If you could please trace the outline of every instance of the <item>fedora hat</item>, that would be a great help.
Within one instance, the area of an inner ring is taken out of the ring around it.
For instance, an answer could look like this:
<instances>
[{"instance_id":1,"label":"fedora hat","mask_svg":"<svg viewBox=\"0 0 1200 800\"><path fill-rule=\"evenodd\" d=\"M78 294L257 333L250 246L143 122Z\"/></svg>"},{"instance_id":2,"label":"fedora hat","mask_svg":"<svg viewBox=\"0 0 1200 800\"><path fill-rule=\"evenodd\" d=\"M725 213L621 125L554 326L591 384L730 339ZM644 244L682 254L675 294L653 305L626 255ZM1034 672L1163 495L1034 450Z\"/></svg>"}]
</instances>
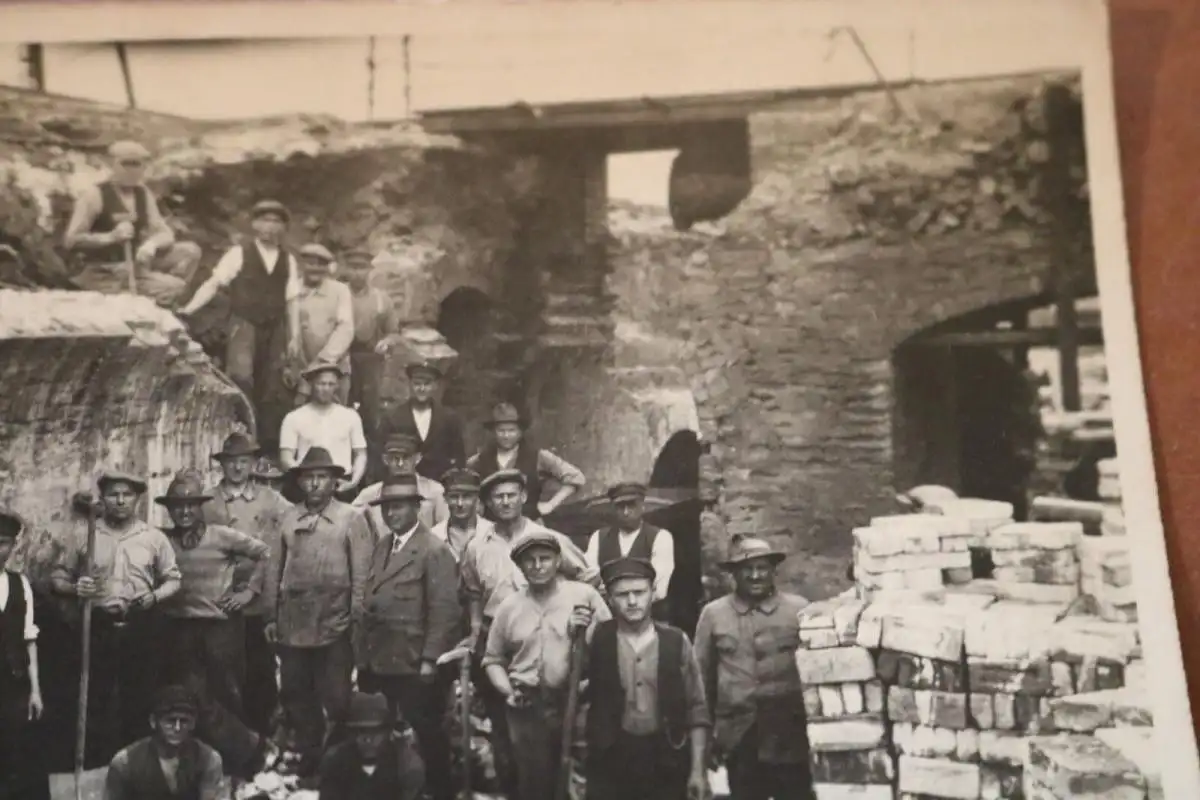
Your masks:
<instances>
[{"instance_id":1,"label":"fedora hat","mask_svg":"<svg viewBox=\"0 0 1200 800\"><path fill-rule=\"evenodd\" d=\"M386 697L381 694L369 694L355 691L351 696L347 710L344 724L347 728L358 729L385 728L392 724L392 715Z\"/></svg>"},{"instance_id":2,"label":"fedora hat","mask_svg":"<svg viewBox=\"0 0 1200 800\"><path fill-rule=\"evenodd\" d=\"M211 456L215 460L220 461L226 458L241 456L258 456L260 452L260 447L251 437L244 433L234 431L224 441L221 450Z\"/></svg>"},{"instance_id":3,"label":"fedora hat","mask_svg":"<svg viewBox=\"0 0 1200 800\"><path fill-rule=\"evenodd\" d=\"M306 380L310 380L320 373L328 371L336 373L341 378L347 377L345 371L337 363L321 362L316 362L309 365L301 372L301 376Z\"/></svg>"},{"instance_id":4,"label":"fedora hat","mask_svg":"<svg viewBox=\"0 0 1200 800\"><path fill-rule=\"evenodd\" d=\"M379 497L370 501L368 505L377 506L390 502L405 501L412 501L419 502L425 499L419 489L418 479L415 473L404 473L387 478L382 484Z\"/></svg>"},{"instance_id":5,"label":"fedora hat","mask_svg":"<svg viewBox=\"0 0 1200 800\"><path fill-rule=\"evenodd\" d=\"M766 541L757 537L741 535L735 535L727 558L718 565L723 568L729 569L739 564L758 558L765 558L776 565L786 559L786 554L776 549Z\"/></svg>"},{"instance_id":6,"label":"fedora hat","mask_svg":"<svg viewBox=\"0 0 1200 800\"><path fill-rule=\"evenodd\" d=\"M515 423L523 428L527 427L527 421L522 413L518 410L514 404L506 402L502 402L493 406L490 418L484 422L484 426L488 428L493 428L497 425L507 423Z\"/></svg>"},{"instance_id":7,"label":"fedora hat","mask_svg":"<svg viewBox=\"0 0 1200 800\"><path fill-rule=\"evenodd\" d=\"M301 462L292 467L290 472L295 473L323 469L333 471L339 479L346 474L346 470L334 462L328 450L322 447L314 446L307 451Z\"/></svg>"},{"instance_id":8,"label":"fedora hat","mask_svg":"<svg viewBox=\"0 0 1200 800\"><path fill-rule=\"evenodd\" d=\"M430 375L437 379L443 378L443 373L440 368L431 362L425 361L420 361L408 364L405 368L405 372L409 378L413 378L420 374Z\"/></svg>"},{"instance_id":9,"label":"fedora hat","mask_svg":"<svg viewBox=\"0 0 1200 800\"><path fill-rule=\"evenodd\" d=\"M104 472L98 477L97 482L98 489L103 492L107 486L117 483L125 483L131 487L137 494L144 494L147 490L148 486L145 480L126 472L118 470L109 470Z\"/></svg>"},{"instance_id":10,"label":"fedora hat","mask_svg":"<svg viewBox=\"0 0 1200 800\"><path fill-rule=\"evenodd\" d=\"M290 212L283 204L278 201L271 199L264 199L255 203L250 212L251 219L256 219L261 216L274 215L279 217L285 224L290 222Z\"/></svg>"},{"instance_id":11,"label":"fedora hat","mask_svg":"<svg viewBox=\"0 0 1200 800\"><path fill-rule=\"evenodd\" d=\"M190 470L184 470L176 475L163 495L154 499L156 503L166 506L185 503L202 503L212 499L212 496L206 493L199 475Z\"/></svg>"},{"instance_id":12,"label":"fedora hat","mask_svg":"<svg viewBox=\"0 0 1200 800\"><path fill-rule=\"evenodd\" d=\"M261 456L256 463L251 473L253 477L268 480L277 480L283 478L284 474L275 460L267 456Z\"/></svg>"}]
</instances>

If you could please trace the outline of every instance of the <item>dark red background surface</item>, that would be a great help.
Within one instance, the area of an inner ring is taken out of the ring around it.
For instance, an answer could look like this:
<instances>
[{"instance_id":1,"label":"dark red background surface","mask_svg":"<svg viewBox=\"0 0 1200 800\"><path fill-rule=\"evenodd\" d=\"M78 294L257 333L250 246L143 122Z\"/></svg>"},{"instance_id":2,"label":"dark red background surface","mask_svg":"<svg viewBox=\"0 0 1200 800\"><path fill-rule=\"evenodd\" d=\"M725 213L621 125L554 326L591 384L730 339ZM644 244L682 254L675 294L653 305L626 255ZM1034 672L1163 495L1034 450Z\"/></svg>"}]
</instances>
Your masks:
<instances>
[{"instance_id":1,"label":"dark red background surface","mask_svg":"<svg viewBox=\"0 0 1200 800\"><path fill-rule=\"evenodd\" d=\"M1200 719L1200 458L1200 252L1200 1L1112 0L1112 31L1117 115L1135 301L1157 471L1167 535L1167 544L1194 717Z\"/></svg>"}]
</instances>

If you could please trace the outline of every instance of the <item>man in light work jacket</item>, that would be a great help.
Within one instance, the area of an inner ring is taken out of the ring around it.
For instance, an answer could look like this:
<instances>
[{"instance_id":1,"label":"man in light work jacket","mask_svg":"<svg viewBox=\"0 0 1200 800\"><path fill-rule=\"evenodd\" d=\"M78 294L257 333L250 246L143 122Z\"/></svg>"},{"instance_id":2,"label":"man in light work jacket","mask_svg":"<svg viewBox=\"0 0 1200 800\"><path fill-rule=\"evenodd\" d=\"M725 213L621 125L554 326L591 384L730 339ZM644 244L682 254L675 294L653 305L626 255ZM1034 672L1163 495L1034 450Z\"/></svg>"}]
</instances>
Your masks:
<instances>
[{"instance_id":1,"label":"man in light work jacket","mask_svg":"<svg viewBox=\"0 0 1200 800\"><path fill-rule=\"evenodd\" d=\"M596 568L621 557L643 559L652 563L655 569L652 613L655 620L669 621L668 591L675 564L672 533L644 521L644 503L647 490L643 484L630 482L615 485L607 492L615 515L615 525L600 529L590 537L586 553L590 564Z\"/></svg>"},{"instance_id":2,"label":"man in light work jacket","mask_svg":"<svg viewBox=\"0 0 1200 800\"><path fill-rule=\"evenodd\" d=\"M434 800L452 800L450 744L443 726L449 688L438 680L437 658L454 647L460 637L461 609L458 600L456 564L449 550L417 517L422 500L415 473L391 475L372 504L381 510L387 531L375 545L366 584L364 617L356 648L360 688L385 694L393 710L412 726L426 766L428 783Z\"/></svg>"},{"instance_id":3,"label":"man in light work jacket","mask_svg":"<svg viewBox=\"0 0 1200 800\"><path fill-rule=\"evenodd\" d=\"M312 243L302 246L299 252L301 279L295 301L298 330L293 333L299 341L298 356L302 364L320 363L338 365L342 374L337 393L337 400L344 405L348 404L352 369L349 352L354 339L353 299L350 287L332 277L335 261L333 254L323 245ZM298 398L304 400L312 390L302 374L297 390Z\"/></svg>"}]
</instances>

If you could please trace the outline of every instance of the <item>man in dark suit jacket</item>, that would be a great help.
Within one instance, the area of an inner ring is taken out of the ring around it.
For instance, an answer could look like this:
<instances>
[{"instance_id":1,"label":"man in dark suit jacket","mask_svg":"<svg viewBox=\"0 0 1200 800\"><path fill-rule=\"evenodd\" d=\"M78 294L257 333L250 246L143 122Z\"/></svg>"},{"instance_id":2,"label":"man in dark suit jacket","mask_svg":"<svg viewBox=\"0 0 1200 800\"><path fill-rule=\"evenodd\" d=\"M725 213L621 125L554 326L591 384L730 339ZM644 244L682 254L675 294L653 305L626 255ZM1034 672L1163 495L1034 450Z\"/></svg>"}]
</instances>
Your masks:
<instances>
[{"instance_id":1,"label":"man in dark suit jacket","mask_svg":"<svg viewBox=\"0 0 1200 800\"><path fill-rule=\"evenodd\" d=\"M461 608L459 604L456 562L448 546L417 519L421 499L415 474L407 473L388 478L373 505L379 506L390 533L382 537L375 546L367 576L364 618L355 647L361 688L384 694L397 715L402 715L413 728L427 771L428 784L434 800L453 800L450 747L443 725L449 687L438 680L437 658L454 647L460 636Z\"/></svg>"},{"instance_id":2,"label":"man in dark suit jacket","mask_svg":"<svg viewBox=\"0 0 1200 800\"><path fill-rule=\"evenodd\" d=\"M465 450L462 425L457 415L434 398L443 373L434 365L429 363L414 363L405 368L410 381L410 400L393 413L389 433L415 432L421 442L421 460L417 467L417 473L436 481L453 466L463 466L465 462Z\"/></svg>"}]
</instances>

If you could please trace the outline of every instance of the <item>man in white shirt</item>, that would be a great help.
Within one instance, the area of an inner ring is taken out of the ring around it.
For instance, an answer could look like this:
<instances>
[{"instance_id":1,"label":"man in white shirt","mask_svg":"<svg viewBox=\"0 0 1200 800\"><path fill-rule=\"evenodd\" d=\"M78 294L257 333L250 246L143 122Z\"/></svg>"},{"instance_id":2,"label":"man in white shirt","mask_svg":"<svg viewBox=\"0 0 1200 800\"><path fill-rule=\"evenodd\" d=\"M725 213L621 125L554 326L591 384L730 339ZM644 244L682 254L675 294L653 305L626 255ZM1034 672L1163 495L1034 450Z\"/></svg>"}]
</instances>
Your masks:
<instances>
[{"instance_id":1,"label":"man in white shirt","mask_svg":"<svg viewBox=\"0 0 1200 800\"><path fill-rule=\"evenodd\" d=\"M280 433L280 460L282 469L288 471L297 465L312 447L321 447L328 451L336 465L347 472L349 476L338 480L337 493L341 496L349 496L362 480L367 464L367 447L361 419L357 412L339 403L336 397L344 372L335 364L319 363L311 366L302 374L313 390L307 402L289 413L283 420Z\"/></svg>"},{"instance_id":2,"label":"man in white shirt","mask_svg":"<svg viewBox=\"0 0 1200 800\"><path fill-rule=\"evenodd\" d=\"M281 377L285 357L299 358L299 322L295 303L300 281L296 259L282 243L290 217L287 208L275 200L262 200L251 209L252 240L227 250L210 275L178 313L182 316L191 316L207 306L222 288L228 292L231 314L225 357L225 371L253 402L260 431L275 432L290 403ZM264 446L273 451L273 443L264 438Z\"/></svg>"},{"instance_id":3,"label":"man in white shirt","mask_svg":"<svg viewBox=\"0 0 1200 800\"><path fill-rule=\"evenodd\" d=\"M390 436L385 443L382 459L389 477L414 473L421 458L419 441L412 432L399 432ZM431 528L447 519L449 515L443 485L416 472L418 489L423 498L419 507L418 517L426 527ZM379 497L385 482L379 482L367 487L353 500L353 505L366 509L370 524L377 536L383 536L388 530L380 509L375 502Z\"/></svg>"},{"instance_id":4,"label":"man in white shirt","mask_svg":"<svg viewBox=\"0 0 1200 800\"><path fill-rule=\"evenodd\" d=\"M613 560L624 557L642 559L650 562L655 569L653 618L665 622L669 619L668 591L675 564L673 535L668 531L644 522L644 501L648 489L642 484L631 481L614 485L607 493L613 508L616 524L596 531L589 540L586 555L589 564L596 569Z\"/></svg>"},{"instance_id":5,"label":"man in white shirt","mask_svg":"<svg viewBox=\"0 0 1200 800\"><path fill-rule=\"evenodd\" d=\"M446 542L457 562L461 559L468 542L478 533L486 532L492 528L492 523L479 515L479 497L481 478L474 470L462 468L452 468L443 475L441 482L445 491L446 504L449 513L448 518L434 525L431 530L434 535Z\"/></svg>"}]
</instances>

